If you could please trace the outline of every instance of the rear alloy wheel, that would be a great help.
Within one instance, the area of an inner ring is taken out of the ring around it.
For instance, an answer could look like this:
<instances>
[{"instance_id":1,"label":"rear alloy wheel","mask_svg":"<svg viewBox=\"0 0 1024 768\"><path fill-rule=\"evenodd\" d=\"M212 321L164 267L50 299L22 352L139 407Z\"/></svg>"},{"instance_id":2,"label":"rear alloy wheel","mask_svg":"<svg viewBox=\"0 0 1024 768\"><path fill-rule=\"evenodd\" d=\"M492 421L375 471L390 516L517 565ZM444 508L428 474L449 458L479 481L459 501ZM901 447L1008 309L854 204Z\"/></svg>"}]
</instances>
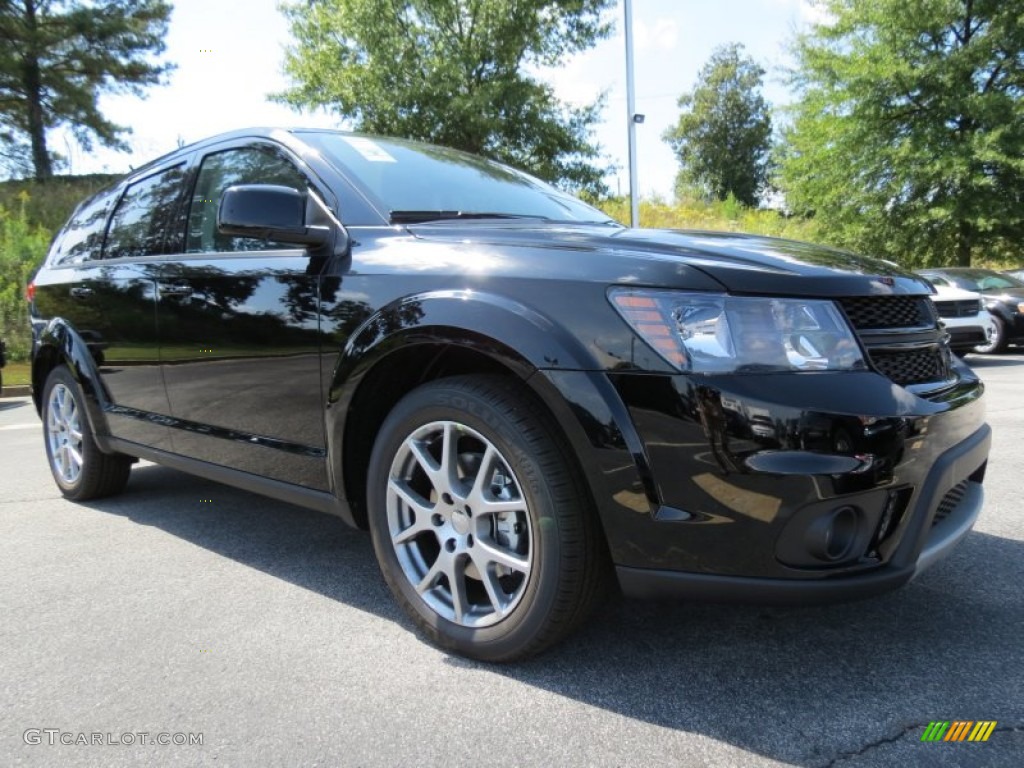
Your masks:
<instances>
[{"instance_id":1,"label":"rear alloy wheel","mask_svg":"<svg viewBox=\"0 0 1024 768\"><path fill-rule=\"evenodd\" d=\"M989 338L988 343L975 346L973 351L980 354L995 354L1002 353L1007 348L1006 327L1004 321L994 314L992 318L994 329Z\"/></svg>"},{"instance_id":2,"label":"rear alloy wheel","mask_svg":"<svg viewBox=\"0 0 1024 768\"><path fill-rule=\"evenodd\" d=\"M425 384L402 400L384 423L376 441L369 473L370 528L383 575L403 608L436 643L463 655L489 661L505 661L532 655L560 639L584 617L595 600L601 553L594 515L579 502L586 496L559 445L535 415L537 407L502 379L491 377L458 377Z\"/></svg>"},{"instance_id":3,"label":"rear alloy wheel","mask_svg":"<svg viewBox=\"0 0 1024 768\"><path fill-rule=\"evenodd\" d=\"M104 454L98 448L93 437L85 410L81 388L65 366L59 366L50 373L44 388L42 417L44 425L45 447L51 472L63 495L74 500L87 500L116 494L122 491L127 482L131 466L131 458L118 454Z\"/></svg>"}]
</instances>

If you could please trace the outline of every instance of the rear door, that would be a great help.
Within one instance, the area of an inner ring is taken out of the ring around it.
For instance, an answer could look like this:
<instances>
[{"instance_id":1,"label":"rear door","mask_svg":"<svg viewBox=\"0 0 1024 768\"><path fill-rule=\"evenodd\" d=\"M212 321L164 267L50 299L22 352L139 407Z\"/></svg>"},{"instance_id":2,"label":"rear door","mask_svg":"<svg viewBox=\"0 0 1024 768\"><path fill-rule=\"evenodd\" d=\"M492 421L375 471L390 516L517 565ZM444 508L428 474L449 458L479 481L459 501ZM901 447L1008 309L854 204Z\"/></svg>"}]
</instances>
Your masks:
<instances>
[{"instance_id":1,"label":"rear door","mask_svg":"<svg viewBox=\"0 0 1024 768\"><path fill-rule=\"evenodd\" d=\"M156 284L155 277L168 233L175 228L183 192L186 163L180 159L88 202L78 211L51 251L51 275L62 282L36 288L36 309L43 318L63 318L85 342L97 366L105 393L112 406L107 413L110 430L116 437L158 448L170 448L166 416L170 410L161 374L156 319Z\"/></svg>"},{"instance_id":2,"label":"rear door","mask_svg":"<svg viewBox=\"0 0 1024 768\"><path fill-rule=\"evenodd\" d=\"M259 240L218 235L215 216L223 191L239 184L276 184L304 190L310 186L331 201L322 185L302 163L275 143L256 141L217 145L200 156L190 197L182 251L166 260L158 282L158 307L163 374L176 426L173 443L178 454L323 491L327 489L319 352L318 267L306 250Z\"/></svg>"}]
</instances>

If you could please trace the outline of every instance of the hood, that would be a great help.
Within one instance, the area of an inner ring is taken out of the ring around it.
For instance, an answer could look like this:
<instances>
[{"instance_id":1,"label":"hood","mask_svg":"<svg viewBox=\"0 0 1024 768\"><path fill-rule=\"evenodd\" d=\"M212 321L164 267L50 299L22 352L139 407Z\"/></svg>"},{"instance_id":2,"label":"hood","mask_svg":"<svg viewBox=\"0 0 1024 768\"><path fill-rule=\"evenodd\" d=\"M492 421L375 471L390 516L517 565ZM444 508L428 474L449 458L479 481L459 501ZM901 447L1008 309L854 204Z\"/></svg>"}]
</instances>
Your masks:
<instances>
[{"instance_id":1,"label":"hood","mask_svg":"<svg viewBox=\"0 0 1024 768\"><path fill-rule=\"evenodd\" d=\"M732 291L760 293L769 285L780 289L795 276L815 279L820 284L837 283L846 285L853 276L860 285L868 281L872 286L871 293L888 294L896 293L913 294L931 293L930 287L924 280L894 263L833 248L793 240L726 232L634 229L622 231L623 241L658 245L674 250L683 249L700 268L722 282Z\"/></svg>"},{"instance_id":2,"label":"hood","mask_svg":"<svg viewBox=\"0 0 1024 768\"><path fill-rule=\"evenodd\" d=\"M982 289L977 292L990 299L995 299L1006 302L1015 303L1024 302L1024 287L1020 287L1004 288L992 288Z\"/></svg>"},{"instance_id":3,"label":"hood","mask_svg":"<svg viewBox=\"0 0 1024 768\"><path fill-rule=\"evenodd\" d=\"M419 238L430 240L456 239L466 244L544 248L550 259L552 250L574 252L577 258L589 258L586 252L647 260L657 260L675 268L681 263L704 272L731 292L752 294L797 295L856 295L931 294L931 287L925 280L891 262L861 256L833 248L777 238L725 232L614 228L597 225L540 224L531 220L475 221L449 221L409 226L410 231Z\"/></svg>"}]
</instances>

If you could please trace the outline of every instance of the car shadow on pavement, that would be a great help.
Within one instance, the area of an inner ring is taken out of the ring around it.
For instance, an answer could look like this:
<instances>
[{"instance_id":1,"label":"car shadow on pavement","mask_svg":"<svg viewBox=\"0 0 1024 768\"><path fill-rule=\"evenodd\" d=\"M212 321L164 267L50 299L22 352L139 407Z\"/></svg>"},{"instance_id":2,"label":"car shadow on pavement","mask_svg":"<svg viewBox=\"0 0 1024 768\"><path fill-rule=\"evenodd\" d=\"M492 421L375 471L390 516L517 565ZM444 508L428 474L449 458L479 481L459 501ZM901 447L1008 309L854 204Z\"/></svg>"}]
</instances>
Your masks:
<instances>
[{"instance_id":1,"label":"car shadow on pavement","mask_svg":"<svg viewBox=\"0 0 1024 768\"><path fill-rule=\"evenodd\" d=\"M20 399L0 399L0 411L8 411L29 406L32 402L30 400Z\"/></svg>"},{"instance_id":2,"label":"car shadow on pavement","mask_svg":"<svg viewBox=\"0 0 1024 768\"><path fill-rule=\"evenodd\" d=\"M88 507L125 517L138 524L156 527L186 541L279 578L387 618L400 618L400 610L393 605L376 563L369 534L350 528L339 518L250 493L161 466L146 464L134 467L124 494L83 504Z\"/></svg>"},{"instance_id":3,"label":"car shadow on pavement","mask_svg":"<svg viewBox=\"0 0 1024 768\"><path fill-rule=\"evenodd\" d=\"M1024 543L973 531L952 556L902 589L879 598L822 607L780 608L685 603L657 604L616 600L573 641L536 660L497 672L587 703L668 728L698 733L774 759L806 766L829 765L834 759L859 755L866 745L893 740L917 742L930 720L997 720L1015 741L1015 766L1024 746L1024 595ZM990 752L979 764L1004 764Z\"/></svg>"},{"instance_id":4,"label":"car shadow on pavement","mask_svg":"<svg viewBox=\"0 0 1024 768\"><path fill-rule=\"evenodd\" d=\"M821 607L781 608L689 603L642 603L613 597L582 630L542 656L524 663L494 666L450 656L445 661L452 666L506 677L588 705L666 728L697 733L770 758L802 766L826 765L879 748L921 749L920 734L931 719L997 720L1003 746L1014 745L1007 754L991 744L969 746L989 750L981 760L988 765L1002 764L1002 757L1024 749L1024 590L1024 543L973 531L952 556L898 592L865 601ZM411 626L393 602L378 572L368 534L352 530L338 519L222 486L162 467L147 465L135 468L125 495L88 505L151 526L273 576L382 617ZM925 758L917 751L907 759Z\"/></svg>"}]
</instances>

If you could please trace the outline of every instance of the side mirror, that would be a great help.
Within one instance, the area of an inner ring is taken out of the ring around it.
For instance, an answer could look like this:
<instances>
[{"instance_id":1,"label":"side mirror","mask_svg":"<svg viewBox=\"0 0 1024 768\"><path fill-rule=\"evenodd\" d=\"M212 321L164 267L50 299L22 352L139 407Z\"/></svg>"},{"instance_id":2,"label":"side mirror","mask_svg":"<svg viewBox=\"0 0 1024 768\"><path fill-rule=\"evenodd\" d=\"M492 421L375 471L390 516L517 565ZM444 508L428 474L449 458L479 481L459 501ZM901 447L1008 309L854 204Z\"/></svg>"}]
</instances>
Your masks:
<instances>
[{"instance_id":1,"label":"side mirror","mask_svg":"<svg viewBox=\"0 0 1024 768\"><path fill-rule=\"evenodd\" d=\"M228 187L222 194L217 215L217 229L219 233L232 236L238 236L313 247L321 246L329 240L330 230L322 226L307 226L305 222L306 197L296 189L282 186L253 184Z\"/></svg>"}]
</instances>

